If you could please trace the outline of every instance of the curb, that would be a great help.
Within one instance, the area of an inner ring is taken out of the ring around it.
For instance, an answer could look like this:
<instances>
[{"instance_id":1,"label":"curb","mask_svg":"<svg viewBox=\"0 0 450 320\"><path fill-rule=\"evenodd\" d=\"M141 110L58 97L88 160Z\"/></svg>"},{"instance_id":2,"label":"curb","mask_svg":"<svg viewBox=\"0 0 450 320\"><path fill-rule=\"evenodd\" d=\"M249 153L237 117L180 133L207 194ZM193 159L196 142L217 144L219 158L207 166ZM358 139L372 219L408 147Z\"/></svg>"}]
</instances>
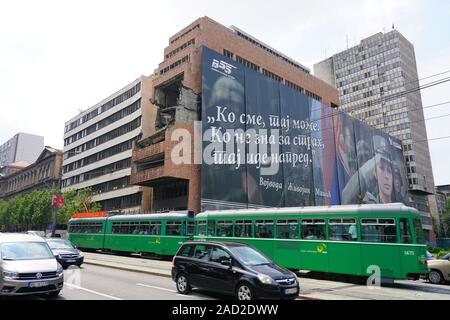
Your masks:
<instances>
[{"instance_id":1,"label":"curb","mask_svg":"<svg viewBox=\"0 0 450 320\"><path fill-rule=\"evenodd\" d=\"M171 278L171 275L155 271L150 271L135 269L128 267L115 266L103 263L90 261L84 261L84 264L94 265L99 266L111 268L126 271L142 273L159 276L170 278Z\"/></svg>"}]
</instances>

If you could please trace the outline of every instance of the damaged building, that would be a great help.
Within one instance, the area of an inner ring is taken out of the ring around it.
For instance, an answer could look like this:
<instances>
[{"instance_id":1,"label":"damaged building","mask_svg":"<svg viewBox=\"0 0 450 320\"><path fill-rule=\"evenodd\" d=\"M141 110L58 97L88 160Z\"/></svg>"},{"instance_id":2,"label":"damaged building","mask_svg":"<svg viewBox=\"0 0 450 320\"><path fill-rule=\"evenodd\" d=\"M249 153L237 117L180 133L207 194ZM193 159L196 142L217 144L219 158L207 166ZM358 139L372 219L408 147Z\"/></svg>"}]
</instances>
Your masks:
<instances>
[{"instance_id":1,"label":"damaged building","mask_svg":"<svg viewBox=\"0 0 450 320\"><path fill-rule=\"evenodd\" d=\"M148 93L150 103L142 107L142 129L140 134L133 142L130 184L148 189L145 207L152 211L193 209L196 213L200 211L201 177L201 165L193 163L175 164L170 156L183 137L172 140L172 133L179 128L189 133L190 138L194 136L194 121L201 120L201 98L202 82L201 47L205 46L258 72L305 94L327 105L338 104L338 96L335 88L310 74L310 70L299 63L235 27L226 27L205 16L197 20L170 38L168 47L164 49L164 58L152 77ZM194 150L193 139L189 140L191 147L187 149L192 154L182 155L194 160Z\"/></svg>"}]
</instances>

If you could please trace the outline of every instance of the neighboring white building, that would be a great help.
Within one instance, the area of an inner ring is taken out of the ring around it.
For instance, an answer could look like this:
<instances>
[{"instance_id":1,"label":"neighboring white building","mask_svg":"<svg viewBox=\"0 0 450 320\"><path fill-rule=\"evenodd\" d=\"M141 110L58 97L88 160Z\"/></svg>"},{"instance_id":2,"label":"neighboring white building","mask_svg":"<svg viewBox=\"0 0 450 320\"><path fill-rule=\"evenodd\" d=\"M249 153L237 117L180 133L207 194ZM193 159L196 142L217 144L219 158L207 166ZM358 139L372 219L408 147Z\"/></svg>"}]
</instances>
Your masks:
<instances>
[{"instance_id":1,"label":"neighboring white building","mask_svg":"<svg viewBox=\"0 0 450 320\"><path fill-rule=\"evenodd\" d=\"M36 135L25 133L18 133L6 142L0 145L0 167L6 166L13 163L20 161L25 161L29 163L34 163L42 152L44 148L44 137Z\"/></svg>"},{"instance_id":2,"label":"neighboring white building","mask_svg":"<svg viewBox=\"0 0 450 320\"><path fill-rule=\"evenodd\" d=\"M141 132L141 119L143 106L150 102L143 95L145 86L151 82L148 77L142 76L127 86L65 123L63 157L62 192L72 189L76 190L91 187L93 195L93 200L100 203L103 211L120 210L125 212L146 210L143 192L148 192L142 187L130 185L132 148L134 140Z\"/></svg>"}]
</instances>

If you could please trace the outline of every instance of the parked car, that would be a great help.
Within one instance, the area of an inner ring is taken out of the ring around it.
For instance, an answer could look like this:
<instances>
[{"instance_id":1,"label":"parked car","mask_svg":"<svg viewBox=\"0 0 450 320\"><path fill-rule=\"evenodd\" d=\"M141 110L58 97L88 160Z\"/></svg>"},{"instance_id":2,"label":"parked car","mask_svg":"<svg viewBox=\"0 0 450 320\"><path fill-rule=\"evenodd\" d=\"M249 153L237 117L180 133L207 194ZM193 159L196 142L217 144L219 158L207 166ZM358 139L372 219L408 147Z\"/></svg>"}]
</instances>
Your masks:
<instances>
[{"instance_id":1,"label":"parked car","mask_svg":"<svg viewBox=\"0 0 450 320\"><path fill-rule=\"evenodd\" d=\"M448 253L440 259L431 260L427 261L428 267L430 269L430 273L428 275L428 280L432 283L436 284L444 282L450 282L450 253Z\"/></svg>"},{"instance_id":2,"label":"parked car","mask_svg":"<svg viewBox=\"0 0 450 320\"><path fill-rule=\"evenodd\" d=\"M65 268L71 265L76 265L79 267L84 263L84 257L81 251L76 248L70 241L59 238L50 238L46 239L55 257L60 264Z\"/></svg>"},{"instance_id":3,"label":"parked car","mask_svg":"<svg viewBox=\"0 0 450 320\"><path fill-rule=\"evenodd\" d=\"M435 260L435 257L428 251L426 251L426 257L427 261L430 260Z\"/></svg>"},{"instance_id":4,"label":"parked car","mask_svg":"<svg viewBox=\"0 0 450 320\"><path fill-rule=\"evenodd\" d=\"M38 236L25 234L12 234L2 233L0 236L0 295L21 295L41 293L45 293L54 296L58 295L63 287L64 278L62 266L58 263L46 241L42 238Z\"/></svg>"},{"instance_id":5,"label":"parked car","mask_svg":"<svg viewBox=\"0 0 450 320\"><path fill-rule=\"evenodd\" d=\"M44 238L45 238L46 234L44 231L39 231L29 230L25 233L32 235L38 236Z\"/></svg>"},{"instance_id":6,"label":"parked car","mask_svg":"<svg viewBox=\"0 0 450 320\"><path fill-rule=\"evenodd\" d=\"M190 241L184 243L173 258L172 265L172 278L176 284L177 291L182 294L188 294L192 287L233 295L239 300L268 299L295 299L299 293L299 284L294 273L279 266L259 251L245 244L226 242Z\"/></svg>"}]
</instances>

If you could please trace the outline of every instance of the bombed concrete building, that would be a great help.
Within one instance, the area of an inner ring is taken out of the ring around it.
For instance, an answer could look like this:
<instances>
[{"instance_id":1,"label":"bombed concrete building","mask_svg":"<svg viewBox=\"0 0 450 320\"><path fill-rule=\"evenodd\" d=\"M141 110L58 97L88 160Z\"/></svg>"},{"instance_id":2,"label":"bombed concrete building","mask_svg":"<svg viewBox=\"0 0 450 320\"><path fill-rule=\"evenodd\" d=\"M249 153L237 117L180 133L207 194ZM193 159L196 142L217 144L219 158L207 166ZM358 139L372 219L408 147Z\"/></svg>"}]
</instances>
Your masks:
<instances>
[{"instance_id":1,"label":"bombed concrete building","mask_svg":"<svg viewBox=\"0 0 450 320\"><path fill-rule=\"evenodd\" d=\"M151 81L150 104L142 109L142 133L134 143L132 154L131 184L150 188L149 203L145 205L153 211L189 209L200 212L201 176L200 164L175 164L171 156L175 146L184 138L171 135L177 129L182 129L194 136L194 121L201 119L202 68L201 61L202 47L207 47L266 76L303 93L327 105L338 104L338 96L335 88L310 74L310 70L282 53L235 27L226 27L206 17L197 20L170 38L168 47L164 49L164 59L159 65ZM194 157L194 145L191 139L190 156L192 160Z\"/></svg>"}]
</instances>

